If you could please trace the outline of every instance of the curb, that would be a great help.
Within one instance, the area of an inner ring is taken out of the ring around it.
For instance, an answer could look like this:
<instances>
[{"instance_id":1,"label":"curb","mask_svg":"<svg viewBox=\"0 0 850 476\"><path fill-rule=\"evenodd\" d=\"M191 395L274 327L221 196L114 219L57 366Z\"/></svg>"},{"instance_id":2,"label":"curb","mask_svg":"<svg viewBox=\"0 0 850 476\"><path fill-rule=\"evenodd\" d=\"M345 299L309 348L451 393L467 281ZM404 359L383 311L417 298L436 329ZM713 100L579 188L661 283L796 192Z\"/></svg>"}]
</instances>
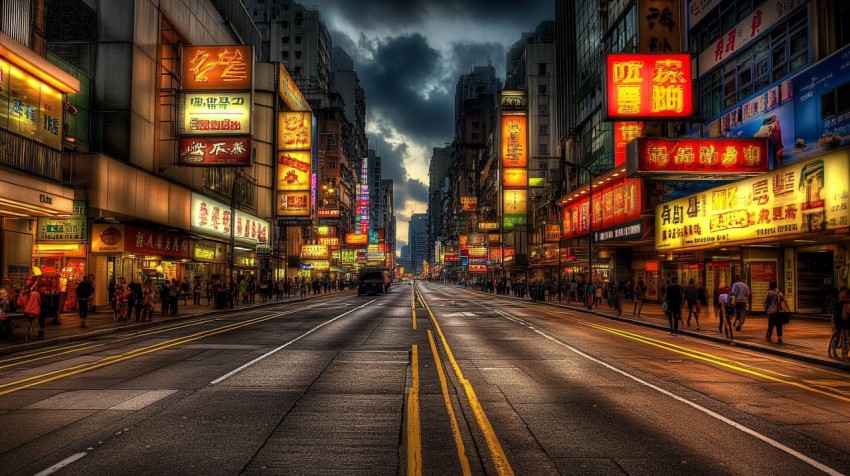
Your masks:
<instances>
[{"instance_id":1,"label":"curb","mask_svg":"<svg viewBox=\"0 0 850 476\"><path fill-rule=\"evenodd\" d=\"M154 327L204 316L212 316L245 311L251 311L275 305L287 304L293 302L298 303L315 299L328 294L335 295L344 295L354 291L349 290L342 292L331 293L316 295L311 295L302 300L301 299L282 301L274 301L252 305L248 307L229 309L212 309L206 312L179 315L164 318L156 321L134 323L73 335L46 339L39 341L32 341L0 348L0 356L13 354L52 346L66 343L80 341L123 332L143 329L150 327Z\"/></svg>"}]
</instances>

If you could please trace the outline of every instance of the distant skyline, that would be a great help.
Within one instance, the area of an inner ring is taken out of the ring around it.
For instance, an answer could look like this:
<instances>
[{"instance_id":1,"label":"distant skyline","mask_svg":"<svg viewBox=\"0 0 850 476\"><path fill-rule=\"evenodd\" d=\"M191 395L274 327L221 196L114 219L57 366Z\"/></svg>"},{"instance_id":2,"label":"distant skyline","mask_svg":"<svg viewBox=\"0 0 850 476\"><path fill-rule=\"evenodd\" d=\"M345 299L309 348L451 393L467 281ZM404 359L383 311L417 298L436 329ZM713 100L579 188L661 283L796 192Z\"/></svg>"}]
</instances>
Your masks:
<instances>
[{"instance_id":1,"label":"distant skyline","mask_svg":"<svg viewBox=\"0 0 850 476\"><path fill-rule=\"evenodd\" d=\"M533 31L542 20L554 20L554 0L539 0L520 3L506 0L431 0L411 2L392 0L308 0L299 3L318 7L336 45L344 48L352 58L366 94L369 147L382 157L382 177L394 180L397 249L407 242L410 213L427 213L428 168L433 147L440 147L452 140L454 128L454 91L459 76L471 71L472 67L492 63L498 76L504 79L506 48L518 40L523 32Z\"/></svg>"}]
</instances>

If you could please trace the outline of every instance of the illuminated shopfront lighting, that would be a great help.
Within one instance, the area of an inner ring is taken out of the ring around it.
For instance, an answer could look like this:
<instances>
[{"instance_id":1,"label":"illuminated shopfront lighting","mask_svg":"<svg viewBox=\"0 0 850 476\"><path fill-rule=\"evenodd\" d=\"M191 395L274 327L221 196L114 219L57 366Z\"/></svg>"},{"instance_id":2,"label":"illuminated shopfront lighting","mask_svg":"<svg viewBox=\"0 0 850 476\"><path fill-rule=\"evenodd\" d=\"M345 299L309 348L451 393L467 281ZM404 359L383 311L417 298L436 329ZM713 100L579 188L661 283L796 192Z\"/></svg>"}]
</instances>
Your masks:
<instances>
[{"instance_id":1,"label":"illuminated shopfront lighting","mask_svg":"<svg viewBox=\"0 0 850 476\"><path fill-rule=\"evenodd\" d=\"M80 251L80 244L38 244L36 245L38 253L39 252L64 251Z\"/></svg>"}]
</instances>

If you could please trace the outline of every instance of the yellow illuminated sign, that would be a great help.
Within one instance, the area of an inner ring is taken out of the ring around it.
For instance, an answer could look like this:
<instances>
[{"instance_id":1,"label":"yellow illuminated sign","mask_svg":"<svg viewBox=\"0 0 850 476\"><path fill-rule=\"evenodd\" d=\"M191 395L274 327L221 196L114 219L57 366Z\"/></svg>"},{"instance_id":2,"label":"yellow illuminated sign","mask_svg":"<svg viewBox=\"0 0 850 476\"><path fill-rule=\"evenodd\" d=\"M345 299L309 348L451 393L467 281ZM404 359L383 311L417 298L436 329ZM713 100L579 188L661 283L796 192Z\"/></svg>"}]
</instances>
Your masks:
<instances>
[{"instance_id":1,"label":"yellow illuminated sign","mask_svg":"<svg viewBox=\"0 0 850 476\"><path fill-rule=\"evenodd\" d=\"M181 95L179 130L180 135L212 135L216 136L229 135L251 135L251 93L237 93L217 92L215 93L185 93Z\"/></svg>"},{"instance_id":2,"label":"yellow illuminated sign","mask_svg":"<svg viewBox=\"0 0 850 476\"><path fill-rule=\"evenodd\" d=\"M527 213L527 190L523 189L524 190L503 190L503 208L504 214L518 214L523 215Z\"/></svg>"},{"instance_id":3,"label":"yellow illuminated sign","mask_svg":"<svg viewBox=\"0 0 850 476\"><path fill-rule=\"evenodd\" d=\"M783 236L805 233L817 233L850 226L850 184L847 179L850 174L850 152L843 151L786 166L755 177L713 188L698 194L665 203L656 207L656 248L660 250L699 247L750 240L767 241Z\"/></svg>"},{"instance_id":4,"label":"yellow illuminated sign","mask_svg":"<svg viewBox=\"0 0 850 476\"><path fill-rule=\"evenodd\" d=\"M527 167L528 157L527 118L525 115L511 115L502 117L502 134L501 141L502 161L503 167Z\"/></svg>"},{"instance_id":5,"label":"yellow illuminated sign","mask_svg":"<svg viewBox=\"0 0 850 476\"><path fill-rule=\"evenodd\" d=\"M307 244L301 246L301 259L329 259L329 249L328 245L321 244L313 245L305 245Z\"/></svg>"},{"instance_id":6,"label":"yellow illuminated sign","mask_svg":"<svg viewBox=\"0 0 850 476\"><path fill-rule=\"evenodd\" d=\"M63 106L62 93L11 63L0 59L0 127L41 143L52 148L61 150L63 131Z\"/></svg>"},{"instance_id":7,"label":"yellow illuminated sign","mask_svg":"<svg viewBox=\"0 0 850 476\"><path fill-rule=\"evenodd\" d=\"M278 144L279 150L310 150L311 146L312 128L312 114L308 112L282 112L279 117L278 134Z\"/></svg>"},{"instance_id":8,"label":"yellow illuminated sign","mask_svg":"<svg viewBox=\"0 0 850 476\"><path fill-rule=\"evenodd\" d=\"M523 188L528 185L528 171L524 168L505 168L503 171L503 185L506 187L514 187Z\"/></svg>"},{"instance_id":9,"label":"yellow illuminated sign","mask_svg":"<svg viewBox=\"0 0 850 476\"><path fill-rule=\"evenodd\" d=\"M310 152L292 151L278 151L277 186L277 190L309 190L311 183L311 159Z\"/></svg>"}]
</instances>

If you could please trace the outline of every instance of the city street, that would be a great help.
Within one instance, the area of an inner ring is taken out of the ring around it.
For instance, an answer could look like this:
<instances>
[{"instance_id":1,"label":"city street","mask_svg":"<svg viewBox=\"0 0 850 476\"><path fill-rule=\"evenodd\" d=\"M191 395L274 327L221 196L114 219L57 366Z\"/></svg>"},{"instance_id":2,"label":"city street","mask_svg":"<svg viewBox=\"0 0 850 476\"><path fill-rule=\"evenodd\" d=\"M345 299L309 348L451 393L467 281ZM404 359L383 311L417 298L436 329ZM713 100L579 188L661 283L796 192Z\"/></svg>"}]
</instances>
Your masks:
<instances>
[{"instance_id":1,"label":"city street","mask_svg":"<svg viewBox=\"0 0 850 476\"><path fill-rule=\"evenodd\" d=\"M413 286L396 283L387 295L328 294L251 309L208 315L110 334L0 357L0 474L113 474L130 471L134 474L410 474L791 474L840 474L850 472L850 395L846 371L687 336L669 336L666 332L551 305L484 294L455 286L418 282Z\"/></svg>"}]
</instances>

